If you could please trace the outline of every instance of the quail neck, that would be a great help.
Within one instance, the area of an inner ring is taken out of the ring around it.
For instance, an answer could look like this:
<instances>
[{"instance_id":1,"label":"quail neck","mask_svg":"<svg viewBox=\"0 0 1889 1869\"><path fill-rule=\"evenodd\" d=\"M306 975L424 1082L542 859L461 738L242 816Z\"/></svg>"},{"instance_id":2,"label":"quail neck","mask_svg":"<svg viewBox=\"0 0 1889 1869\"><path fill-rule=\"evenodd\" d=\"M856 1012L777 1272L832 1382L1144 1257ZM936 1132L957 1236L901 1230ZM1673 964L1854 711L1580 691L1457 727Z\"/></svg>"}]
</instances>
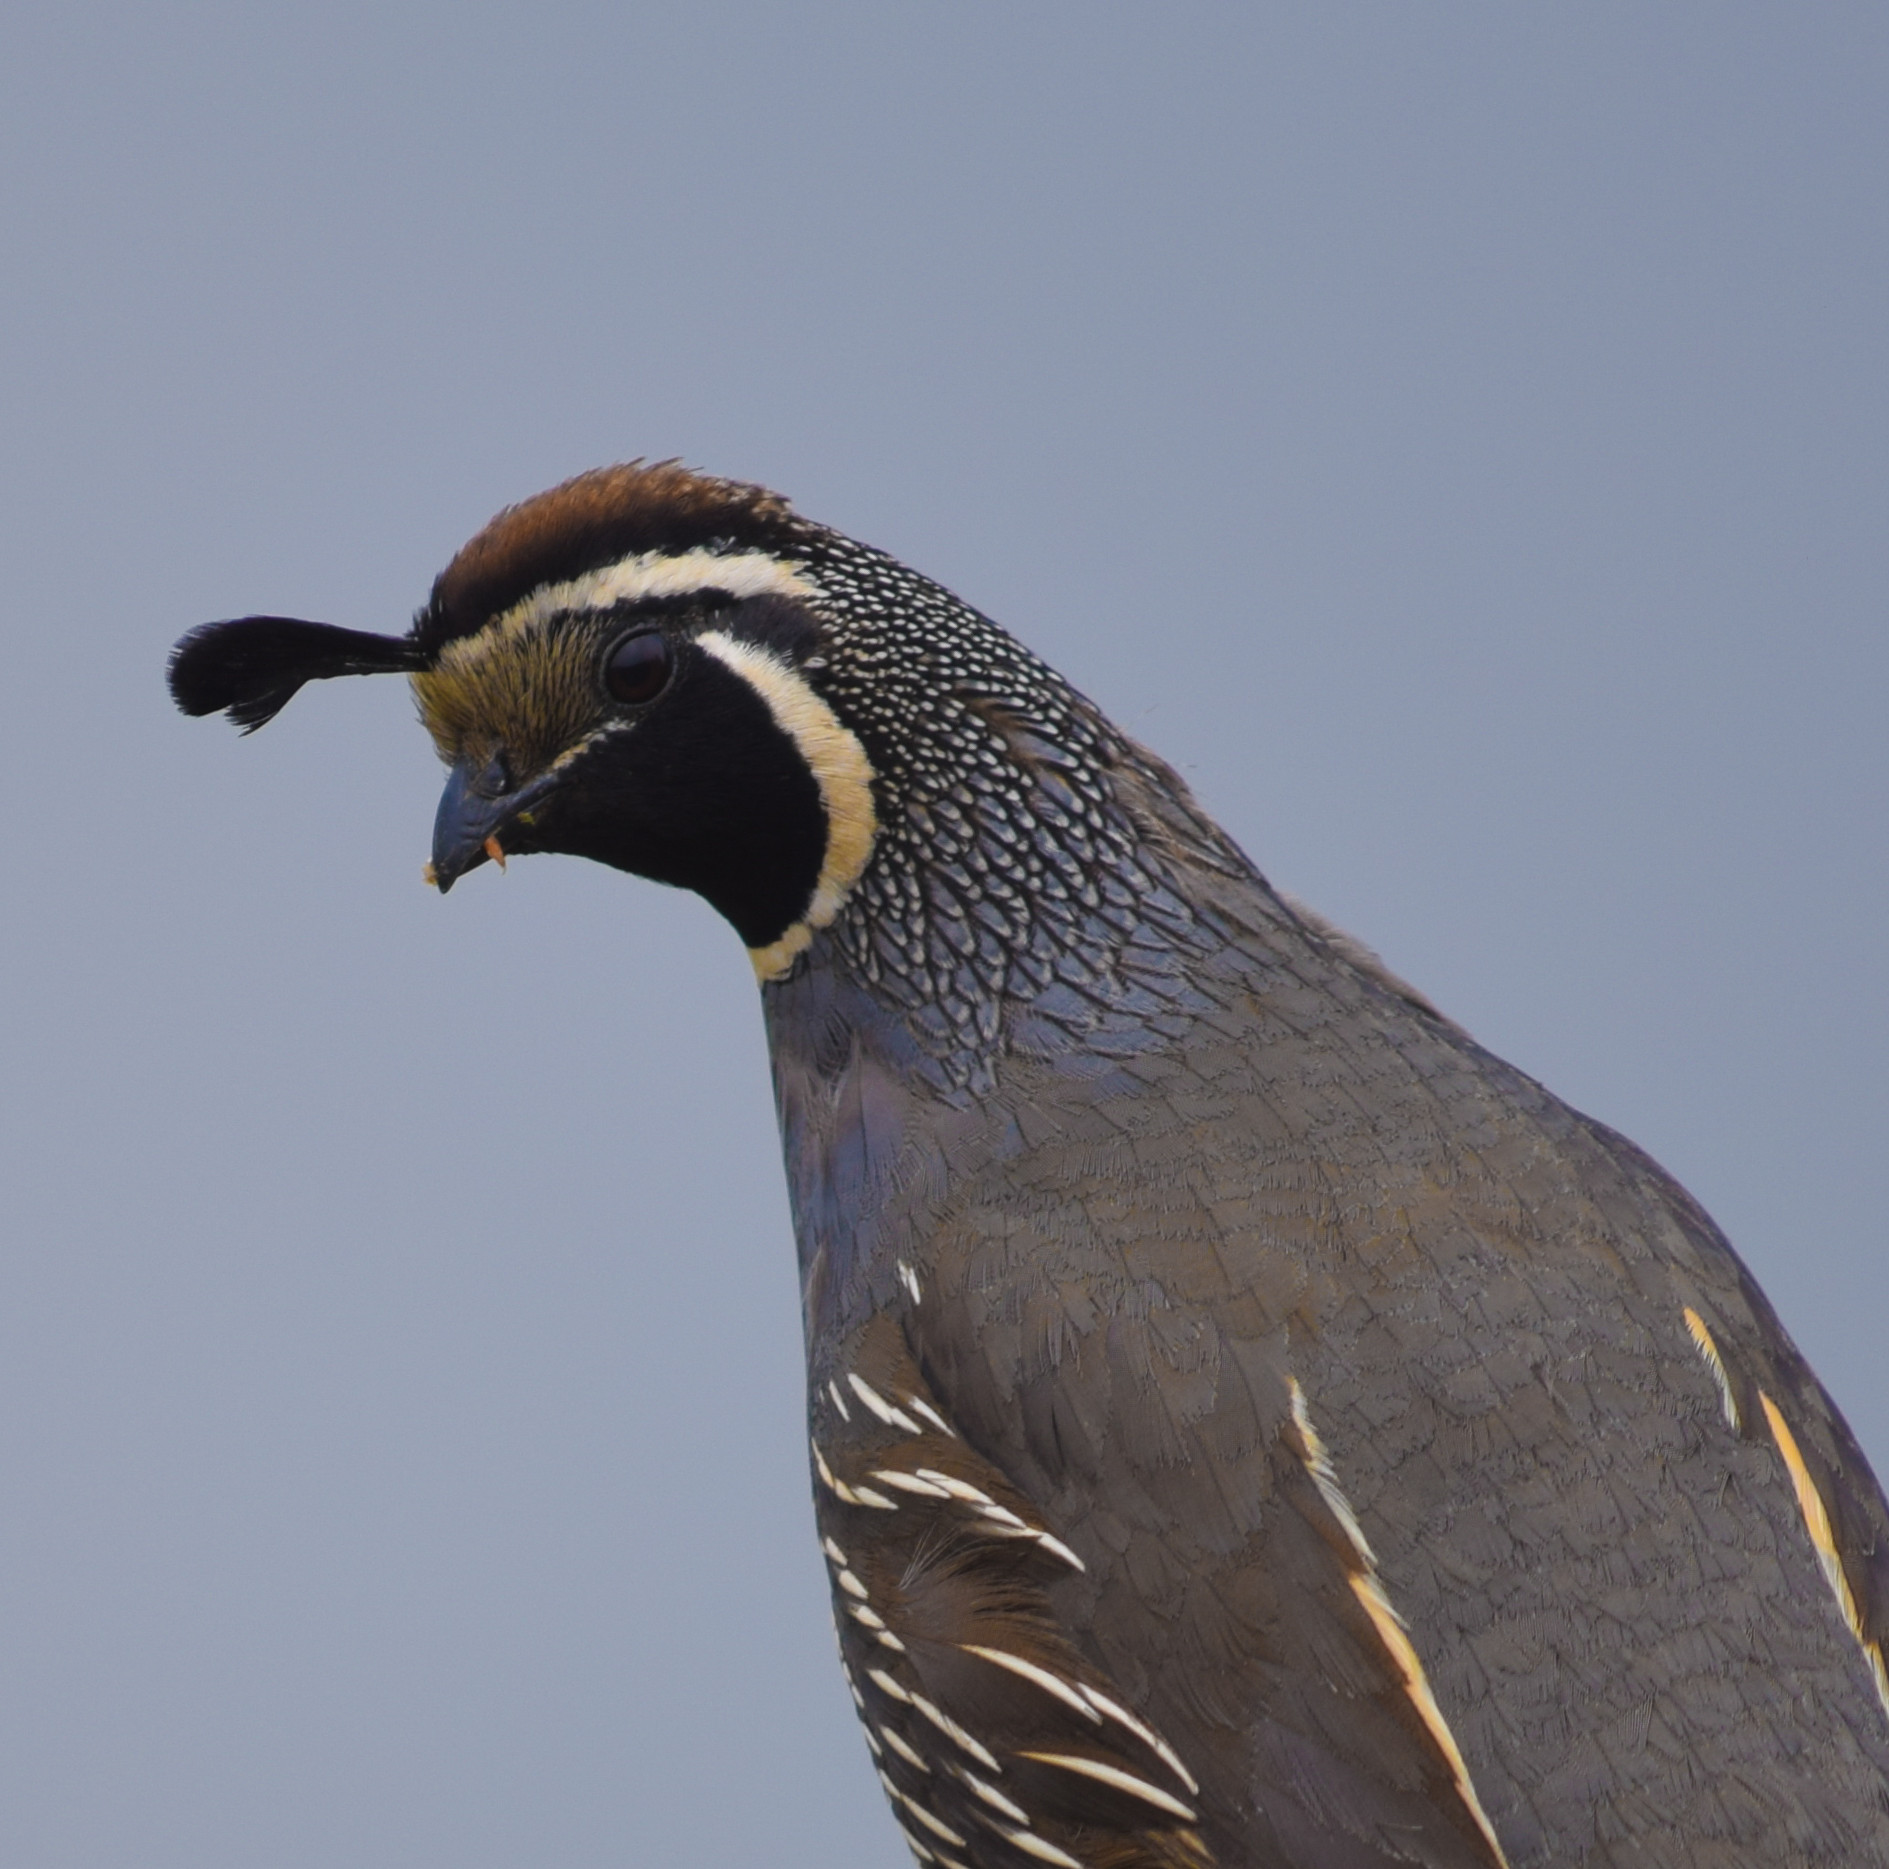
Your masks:
<instances>
[{"instance_id":1,"label":"quail neck","mask_svg":"<svg viewBox=\"0 0 1889 1869\"><path fill-rule=\"evenodd\" d=\"M883 554L828 533L808 553L822 635L799 671L859 742L871 774L872 854L832 915L786 963L758 955L814 1361L898 1297L900 1278L930 1275L906 1219L921 1190L1019 1148L1018 1099L1051 1109L1063 1090L1088 1098L1135 1091L1126 1062L1185 1042L1196 1020L1215 1009L1199 982L1228 958L1227 927L1204 914L1195 880L1216 879L1263 914L1264 886L1240 854L1193 805L1184 784L1008 633L944 589Z\"/></svg>"},{"instance_id":2,"label":"quail neck","mask_svg":"<svg viewBox=\"0 0 1889 1869\"><path fill-rule=\"evenodd\" d=\"M824 642L804 673L861 743L872 773L873 853L823 937L810 941L806 959L768 984L770 1010L797 1005L813 975L834 974L831 990L814 981L811 996L839 1004L851 989L910 1033L917 1074L942 1096L960 1098L989 1091L1002 1052L1120 1023L1120 1041L1157 1035L1180 970L1175 957L1203 938L1195 913L1171 883L1176 850L1236 874L1245 862L1186 801L1180 784L1013 637L943 589L882 554L829 534L813 566ZM1165 793L1172 803L1162 817L1135 807L1139 795Z\"/></svg>"}]
</instances>

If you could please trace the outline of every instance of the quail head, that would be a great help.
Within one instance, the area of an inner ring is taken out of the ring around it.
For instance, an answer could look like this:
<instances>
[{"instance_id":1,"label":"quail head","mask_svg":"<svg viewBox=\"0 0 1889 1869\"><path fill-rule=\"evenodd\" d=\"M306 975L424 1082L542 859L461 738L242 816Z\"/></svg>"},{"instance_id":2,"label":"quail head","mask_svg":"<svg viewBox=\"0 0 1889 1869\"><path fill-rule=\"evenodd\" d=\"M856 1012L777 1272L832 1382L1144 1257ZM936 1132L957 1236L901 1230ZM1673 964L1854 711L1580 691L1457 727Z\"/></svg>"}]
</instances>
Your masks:
<instances>
[{"instance_id":1,"label":"quail head","mask_svg":"<svg viewBox=\"0 0 1889 1869\"><path fill-rule=\"evenodd\" d=\"M774 493L660 464L591 472L500 514L455 557L402 637L254 616L193 632L170 665L178 704L259 727L310 678L403 671L448 771L430 873L442 892L491 858L564 851L701 893L735 928L760 978L803 1286L813 1490L848 1682L891 1807L918 1862L953 1869L1525 1869L1543 1865L1726 1869L1889 1864L1889 1508L1842 1419L1711 1219L1643 1153L1487 1052L1363 948L1270 886L1173 774L993 622L888 556L803 518Z\"/></svg>"}]
</instances>

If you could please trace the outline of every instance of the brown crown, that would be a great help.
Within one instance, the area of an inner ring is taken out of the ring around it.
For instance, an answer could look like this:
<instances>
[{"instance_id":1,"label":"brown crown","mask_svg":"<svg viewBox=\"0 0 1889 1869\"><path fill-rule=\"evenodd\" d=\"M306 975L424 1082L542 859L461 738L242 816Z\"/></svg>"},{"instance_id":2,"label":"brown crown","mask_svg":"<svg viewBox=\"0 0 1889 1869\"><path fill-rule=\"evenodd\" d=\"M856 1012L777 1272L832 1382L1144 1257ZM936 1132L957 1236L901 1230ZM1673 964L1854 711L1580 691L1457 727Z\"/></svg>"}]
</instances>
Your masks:
<instances>
[{"instance_id":1,"label":"brown crown","mask_svg":"<svg viewBox=\"0 0 1889 1869\"><path fill-rule=\"evenodd\" d=\"M500 512L462 548L435 583L429 602L415 622L413 637L431 658L449 641L475 632L540 586L577 577L635 553L653 550L682 551L705 545L770 549L808 538L813 531L779 495L759 486L697 474L672 461L649 464L635 462L589 471Z\"/></svg>"}]
</instances>

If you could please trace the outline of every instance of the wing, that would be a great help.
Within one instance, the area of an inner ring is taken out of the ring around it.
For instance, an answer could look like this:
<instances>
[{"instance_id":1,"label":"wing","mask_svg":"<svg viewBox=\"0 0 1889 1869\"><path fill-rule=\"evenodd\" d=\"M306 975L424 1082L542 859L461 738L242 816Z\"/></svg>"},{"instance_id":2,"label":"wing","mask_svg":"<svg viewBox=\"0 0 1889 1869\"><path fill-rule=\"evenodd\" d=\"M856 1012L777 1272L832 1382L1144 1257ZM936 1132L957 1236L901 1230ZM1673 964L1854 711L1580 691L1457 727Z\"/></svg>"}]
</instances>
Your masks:
<instances>
[{"instance_id":1,"label":"wing","mask_svg":"<svg viewBox=\"0 0 1889 1869\"><path fill-rule=\"evenodd\" d=\"M1212 1864L1303 1864L1308 1869L1490 1869L1502 1860L1436 1724L1414 1696L1354 1529L1321 1489L1316 1439L1299 1408L1235 1484L1254 1485L1276 1511L1269 1578L1248 1572L1269 1603L1289 1602L1291 1636L1264 1659L1304 1716L1296 1729L1269 1721L1256 1730L1222 1681L1260 1660L1253 1638L1265 1610L1230 1600L1194 1630L1215 1629L1211 1651L1176 1656L1180 1694L1165 1690L1108 1598L1128 1573L1085 1523L1086 1558L1052 1532L1037 1506L954 1428L920 1367L906 1328L883 1315L855 1338L813 1395L815 1490L844 1667L892 1809L919 1861L993 1869L1043 1862L1075 1869L1211 1869ZM1256 1784L1248 1769L1256 1744L1270 1764ZM1188 1736L1177 1748L1163 1723Z\"/></svg>"}]
</instances>

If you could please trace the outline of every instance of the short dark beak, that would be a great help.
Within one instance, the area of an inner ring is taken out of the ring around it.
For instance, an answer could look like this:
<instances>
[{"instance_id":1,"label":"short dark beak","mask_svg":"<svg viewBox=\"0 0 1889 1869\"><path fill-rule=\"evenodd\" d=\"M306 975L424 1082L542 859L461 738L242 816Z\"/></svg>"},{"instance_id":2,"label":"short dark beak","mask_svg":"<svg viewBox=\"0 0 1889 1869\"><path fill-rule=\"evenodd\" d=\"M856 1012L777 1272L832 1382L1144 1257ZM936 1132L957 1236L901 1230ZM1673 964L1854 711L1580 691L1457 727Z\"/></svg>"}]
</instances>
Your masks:
<instances>
[{"instance_id":1,"label":"short dark beak","mask_svg":"<svg viewBox=\"0 0 1889 1869\"><path fill-rule=\"evenodd\" d=\"M512 787L502 758L495 758L478 770L462 759L451 769L436 815L429 878L444 895L463 874L503 852L505 834L522 821L528 825L534 808L554 789L558 775L549 771L521 786Z\"/></svg>"}]
</instances>

